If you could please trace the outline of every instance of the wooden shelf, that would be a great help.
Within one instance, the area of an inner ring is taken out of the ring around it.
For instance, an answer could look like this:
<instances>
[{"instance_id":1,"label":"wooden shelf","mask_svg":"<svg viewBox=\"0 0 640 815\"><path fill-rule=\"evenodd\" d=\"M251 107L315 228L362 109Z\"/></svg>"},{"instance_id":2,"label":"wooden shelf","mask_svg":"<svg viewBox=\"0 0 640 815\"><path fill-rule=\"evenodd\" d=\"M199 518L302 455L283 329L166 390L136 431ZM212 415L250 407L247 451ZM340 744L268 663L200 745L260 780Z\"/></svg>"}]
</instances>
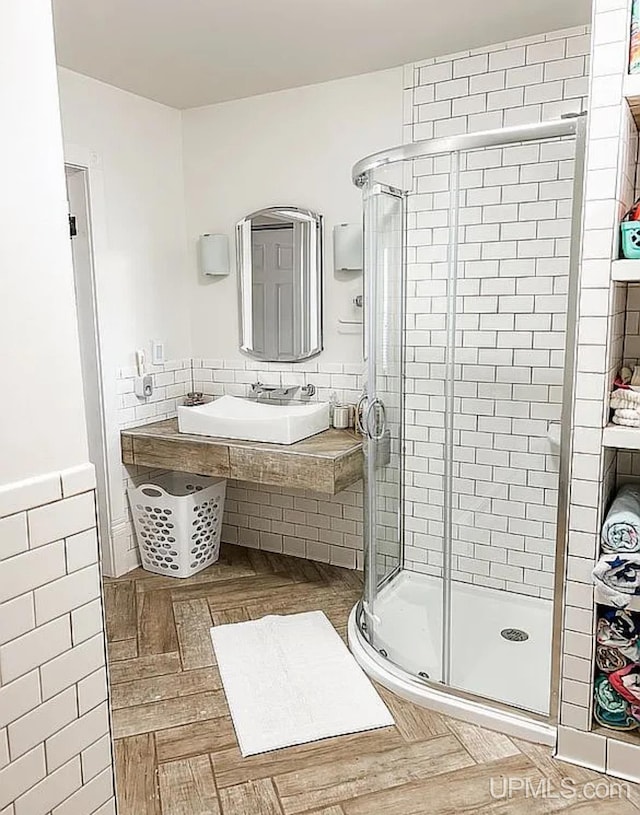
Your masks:
<instances>
[{"instance_id":1,"label":"wooden shelf","mask_svg":"<svg viewBox=\"0 0 640 815\"><path fill-rule=\"evenodd\" d=\"M290 445L283 445L225 439L180 433L176 418L131 428L121 431L122 463L233 479L241 481L310 490L330 495L334 495L363 478L363 450L362 439L351 431L330 429Z\"/></svg>"},{"instance_id":2,"label":"wooden shelf","mask_svg":"<svg viewBox=\"0 0 640 815\"><path fill-rule=\"evenodd\" d=\"M609 448L614 448L640 451L640 427L629 427L621 426L611 423L606 426L603 432L603 446Z\"/></svg>"},{"instance_id":3,"label":"wooden shelf","mask_svg":"<svg viewBox=\"0 0 640 815\"><path fill-rule=\"evenodd\" d=\"M623 94L628 102L637 126L640 126L640 74L629 74L625 76L623 86Z\"/></svg>"},{"instance_id":4,"label":"wooden shelf","mask_svg":"<svg viewBox=\"0 0 640 815\"><path fill-rule=\"evenodd\" d=\"M640 282L640 260L620 259L612 262L612 272L611 277L613 281L628 282Z\"/></svg>"}]
</instances>

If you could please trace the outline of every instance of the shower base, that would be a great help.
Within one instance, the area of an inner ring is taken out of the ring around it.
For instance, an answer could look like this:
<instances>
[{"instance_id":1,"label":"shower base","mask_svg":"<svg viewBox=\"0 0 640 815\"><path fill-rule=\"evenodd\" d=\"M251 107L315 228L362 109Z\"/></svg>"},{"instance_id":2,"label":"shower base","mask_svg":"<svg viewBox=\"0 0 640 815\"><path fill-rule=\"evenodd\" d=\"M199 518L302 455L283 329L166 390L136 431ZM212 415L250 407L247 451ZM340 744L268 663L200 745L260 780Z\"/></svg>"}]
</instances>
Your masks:
<instances>
[{"instance_id":1,"label":"shower base","mask_svg":"<svg viewBox=\"0 0 640 815\"><path fill-rule=\"evenodd\" d=\"M555 742L555 728L527 716L526 712L547 715L549 707L552 629L552 601L456 582L452 582L451 649L451 689L427 683L418 676L436 683L442 681L441 655L442 581L427 575L404 571L381 590L374 607L375 627L373 644L367 641L357 627L355 609L350 618L349 641L355 657L367 672L387 687L419 704L524 738L549 744ZM506 639L502 632L507 629L526 632L528 639ZM487 698L487 705L455 695L456 691ZM512 712L490 707L492 700L516 709Z\"/></svg>"}]
</instances>

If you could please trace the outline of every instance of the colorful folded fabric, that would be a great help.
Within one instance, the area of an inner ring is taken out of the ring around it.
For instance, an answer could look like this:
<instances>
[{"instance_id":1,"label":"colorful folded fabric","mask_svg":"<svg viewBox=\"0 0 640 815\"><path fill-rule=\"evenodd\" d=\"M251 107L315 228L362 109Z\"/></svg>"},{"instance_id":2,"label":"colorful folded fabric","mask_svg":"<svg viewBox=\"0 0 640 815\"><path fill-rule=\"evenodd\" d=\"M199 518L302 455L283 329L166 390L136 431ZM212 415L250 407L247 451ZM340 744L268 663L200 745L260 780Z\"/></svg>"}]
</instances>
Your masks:
<instances>
[{"instance_id":1,"label":"colorful folded fabric","mask_svg":"<svg viewBox=\"0 0 640 815\"><path fill-rule=\"evenodd\" d=\"M640 551L640 485L625 484L621 487L615 497L607 514L602 530L602 550L607 553L636 552Z\"/></svg>"},{"instance_id":2,"label":"colorful folded fabric","mask_svg":"<svg viewBox=\"0 0 640 815\"><path fill-rule=\"evenodd\" d=\"M616 648L598 644L596 647L596 664L598 669L604 673L608 674L614 671L619 670L627 665L628 661L620 651Z\"/></svg>"},{"instance_id":3,"label":"colorful folded fabric","mask_svg":"<svg viewBox=\"0 0 640 815\"><path fill-rule=\"evenodd\" d=\"M609 609L602 609L596 630L596 640L598 645L617 650L620 654L633 663L640 663L640 615L623 610Z\"/></svg>"},{"instance_id":4,"label":"colorful folded fabric","mask_svg":"<svg viewBox=\"0 0 640 815\"><path fill-rule=\"evenodd\" d=\"M594 688L594 716L599 723L607 727L620 730L632 730L637 728L639 723L631 714L629 704L611 685L606 675L596 677Z\"/></svg>"},{"instance_id":5,"label":"colorful folded fabric","mask_svg":"<svg viewBox=\"0 0 640 815\"><path fill-rule=\"evenodd\" d=\"M603 602L618 608L627 608L633 596L640 595L640 553L618 553L601 556L592 573L594 581L598 586L603 596Z\"/></svg>"},{"instance_id":6,"label":"colorful folded fabric","mask_svg":"<svg viewBox=\"0 0 640 815\"><path fill-rule=\"evenodd\" d=\"M640 664L631 664L610 674L609 681L616 692L626 700L635 705L640 705Z\"/></svg>"}]
</instances>

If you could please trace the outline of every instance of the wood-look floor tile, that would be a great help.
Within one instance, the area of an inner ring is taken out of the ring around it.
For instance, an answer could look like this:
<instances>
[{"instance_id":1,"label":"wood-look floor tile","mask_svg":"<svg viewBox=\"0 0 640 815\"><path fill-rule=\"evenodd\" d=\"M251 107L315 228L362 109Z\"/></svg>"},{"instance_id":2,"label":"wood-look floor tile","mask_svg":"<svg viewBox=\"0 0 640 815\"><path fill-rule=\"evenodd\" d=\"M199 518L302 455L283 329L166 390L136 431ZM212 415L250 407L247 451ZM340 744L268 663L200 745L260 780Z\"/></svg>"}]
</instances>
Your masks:
<instances>
[{"instance_id":1,"label":"wood-look floor tile","mask_svg":"<svg viewBox=\"0 0 640 815\"><path fill-rule=\"evenodd\" d=\"M249 603L246 607L252 619L258 619L268 614L295 614L319 610L323 611L334 624L346 624L352 605L336 597L331 589L324 587L305 593L301 597L297 591L294 596L288 597L284 592L276 597Z\"/></svg>"},{"instance_id":2,"label":"wood-look floor tile","mask_svg":"<svg viewBox=\"0 0 640 815\"><path fill-rule=\"evenodd\" d=\"M343 802L348 799L391 787L396 787L417 779L426 778L456 769L473 766L473 761L453 735L434 738L422 743L404 744L400 747L382 752L370 753L357 753L339 763L309 765L294 772L275 776L274 780L286 815L292 815L317 808Z\"/></svg>"},{"instance_id":3,"label":"wood-look floor tile","mask_svg":"<svg viewBox=\"0 0 640 815\"><path fill-rule=\"evenodd\" d=\"M518 748L540 771L543 776L555 787L560 787L565 779L570 778L581 784L602 777L592 770L564 762L554 758L550 747L531 743L523 740L513 739L514 743Z\"/></svg>"},{"instance_id":4,"label":"wood-look floor tile","mask_svg":"<svg viewBox=\"0 0 640 815\"><path fill-rule=\"evenodd\" d=\"M446 735L450 732L444 716L435 711L424 708L407 701L396 695L382 686L376 685L377 690L388 707L394 719L397 728L405 741L414 742L429 739L434 737Z\"/></svg>"},{"instance_id":5,"label":"wood-look floor tile","mask_svg":"<svg viewBox=\"0 0 640 815\"><path fill-rule=\"evenodd\" d=\"M107 638L109 642L130 639L136 637L137 633L136 599L135 586L133 580L115 582L104 582L104 595L105 615Z\"/></svg>"},{"instance_id":6,"label":"wood-look floor tile","mask_svg":"<svg viewBox=\"0 0 640 815\"><path fill-rule=\"evenodd\" d=\"M223 716L212 720L207 720L165 729L156 732L156 748L159 763L206 753L214 754L238 745L232 722L229 716Z\"/></svg>"},{"instance_id":7,"label":"wood-look floor tile","mask_svg":"<svg viewBox=\"0 0 640 815\"><path fill-rule=\"evenodd\" d=\"M178 645L170 591L160 590L158 591L148 591L140 593L137 599L138 613L138 638L139 656L153 654L174 652L178 650Z\"/></svg>"},{"instance_id":8,"label":"wood-look floor tile","mask_svg":"<svg viewBox=\"0 0 640 815\"><path fill-rule=\"evenodd\" d=\"M173 576L157 575L150 576L147 571L144 578L136 580L135 587L138 592L153 590L168 589L173 590L178 588L185 589L235 579L255 576L255 572L251 565L248 561L231 564L221 560L191 577L183 578L178 581ZM217 590L212 586L211 591Z\"/></svg>"},{"instance_id":9,"label":"wood-look floor tile","mask_svg":"<svg viewBox=\"0 0 640 815\"><path fill-rule=\"evenodd\" d=\"M198 721L211 720L229 715L223 691L214 691L199 694L113 710L113 721L114 737L119 738L142 733L147 733Z\"/></svg>"},{"instance_id":10,"label":"wood-look floor tile","mask_svg":"<svg viewBox=\"0 0 640 815\"><path fill-rule=\"evenodd\" d=\"M520 752L517 746L504 734L494 731L488 730L466 722L453 719L449 719L448 726L475 760L480 763L487 762L516 755Z\"/></svg>"},{"instance_id":11,"label":"wood-look floor tile","mask_svg":"<svg viewBox=\"0 0 640 815\"><path fill-rule=\"evenodd\" d=\"M211 618L214 626L244 622L252 619L247 609L243 607L228 609L211 611Z\"/></svg>"},{"instance_id":12,"label":"wood-look floor tile","mask_svg":"<svg viewBox=\"0 0 640 815\"><path fill-rule=\"evenodd\" d=\"M174 602L197 599L207 599L211 608L217 610L239 607L246 605L247 601L256 602L270 597L272 593L284 589L290 589L296 586L300 589L300 585L295 583L285 576L272 574L262 574L249 578L245 577L229 580L218 586L209 583L192 586L177 586L170 591Z\"/></svg>"},{"instance_id":13,"label":"wood-look floor tile","mask_svg":"<svg viewBox=\"0 0 640 815\"><path fill-rule=\"evenodd\" d=\"M383 752L401 746L403 742L396 728L384 728L363 733L351 734L281 749L243 758L236 743L231 749L212 753L212 760L217 783L219 788L236 785L248 781L303 770L307 767L323 764L329 765L349 760L361 753ZM326 772L330 773L330 766Z\"/></svg>"},{"instance_id":14,"label":"wood-look floor tile","mask_svg":"<svg viewBox=\"0 0 640 815\"><path fill-rule=\"evenodd\" d=\"M220 790L220 797L223 815L282 815L282 810L271 779L266 780L250 781L246 783Z\"/></svg>"},{"instance_id":15,"label":"wood-look floor tile","mask_svg":"<svg viewBox=\"0 0 640 815\"><path fill-rule=\"evenodd\" d=\"M158 779L159 783L162 815L219 815L220 809L210 761L208 755L204 755L162 764L158 767Z\"/></svg>"},{"instance_id":16,"label":"wood-look floor tile","mask_svg":"<svg viewBox=\"0 0 640 815\"><path fill-rule=\"evenodd\" d=\"M143 679L137 679L112 685L111 701L112 709L117 709L175 698L188 696L209 691L219 690L222 686L217 668L210 667L176 674L161 675Z\"/></svg>"},{"instance_id":17,"label":"wood-look floor tile","mask_svg":"<svg viewBox=\"0 0 640 815\"><path fill-rule=\"evenodd\" d=\"M252 549L247 549L249 561L257 574L269 573L286 575L296 582L328 584L326 580L314 562L303 558L297 558L275 553Z\"/></svg>"},{"instance_id":18,"label":"wood-look floor tile","mask_svg":"<svg viewBox=\"0 0 640 815\"><path fill-rule=\"evenodd\" d=\"M138 656L138 645L137 636L129 639L110 642L107 643L107 648L108 660L110 664L123 660L129 660Z\"/></svg>"},{"instance_id":19,"label":"wood-look floor tile","mask_svg":"<svg viewBox=\"0 0 640 815\"><path fill-rule=\"evenodd\" d=\"M174 602L174 615L181 659L183 668L187 670L215 665L215 658L209 630L213 624L206 599L197 599Z\"/></svg>"},{"instance_id":20,"label":"wood-look floor tile","mask_svg":"<svg viewBox=\"0 0 640 815\"><path fill-rule=\"evenodd\" d=\"M110 666L110 679L112 684L139 679L178 673L181 669L180 655L177 651L163 654L154 654L116 662Z\"/></svg>"},{"instance_id":21,"label":"wood-look floor tile","mask_svg":"<svg viewBox=\"0 0 640 815\"><path fill-rule=\"evenodd\" d=\"M158 791L156 785L156 761L153 734L144 734L116 740L114 744L118 809L119 815L160 815L160 807Z\"/></svg>"},{"instance_id":22,"label":"wood-look floor tile","mask_svg":"<svg viewBox=\"0 0 640 815\"><path fill-rule=\"evenodd\" d=\"M320 810L315 810L307 815L345 815L342 807L338 805L335 805L328 808L324 808Z\"/></svg>"},{"instance_id":23,"label":"wood-look floor tile","mask_svg":"<svg viewBox=\"0 0 640 815\"><path fill-rule=\"evenodd\" d=\"M464 813L494 813L496 806L505 802L495 798L495 794L502 794L502 777L511 777L525 780L530 778L536 785L542 777L539 772L522 754L488 764L470 766L461 771L450 771L434 777L428 775L409 777L407 783L379 790L371 794L358 794L340 804L347 815L434 815L460 815ZM521 792L515 802L520 808L518 812L522 815L530 813L529 800L525 801ZM493 788L490 781L492 777L496 779Z\"/></svg>"},{"instance_id":24,"label":"wood-look floor tile","mask_svg":"<svg viewBox=\"0 0 640 815\"><path fill-rule=\"evenodd\" d=\"M637 815L638 809L629 801L623 798L619 799L615 798L614 799L592 800L588 800L566 808L564 815ZM504 815L512 815L505 810L504 810ZM535 815L533 810L527 810L527 814L530 811ZM503 815L501 810L498 815ZM510 811L515 814L516 810ZM541 812L544 810L537 810Z\"/></svg>"}]
</instances>

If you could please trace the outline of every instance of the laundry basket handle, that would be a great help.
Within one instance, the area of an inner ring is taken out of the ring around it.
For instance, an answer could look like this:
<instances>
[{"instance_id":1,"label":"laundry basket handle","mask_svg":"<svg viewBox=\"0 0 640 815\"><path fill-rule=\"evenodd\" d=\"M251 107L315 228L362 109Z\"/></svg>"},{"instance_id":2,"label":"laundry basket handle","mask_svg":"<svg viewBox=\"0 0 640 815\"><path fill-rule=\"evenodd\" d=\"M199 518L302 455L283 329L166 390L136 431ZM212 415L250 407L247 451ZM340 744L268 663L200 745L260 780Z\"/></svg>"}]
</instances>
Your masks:
<instances>
[{"instance_id":1,"label":"laundry basket handle","mask_svg":"<svg viewBox=\"0 0 640 815\"><path fill-rule=\"evenodd\" d=\"M141 491L145 496L150 497L159 498L165 495L165 492L155 485L148 484L140 487Z\"/></svg>"}]
</instances>

